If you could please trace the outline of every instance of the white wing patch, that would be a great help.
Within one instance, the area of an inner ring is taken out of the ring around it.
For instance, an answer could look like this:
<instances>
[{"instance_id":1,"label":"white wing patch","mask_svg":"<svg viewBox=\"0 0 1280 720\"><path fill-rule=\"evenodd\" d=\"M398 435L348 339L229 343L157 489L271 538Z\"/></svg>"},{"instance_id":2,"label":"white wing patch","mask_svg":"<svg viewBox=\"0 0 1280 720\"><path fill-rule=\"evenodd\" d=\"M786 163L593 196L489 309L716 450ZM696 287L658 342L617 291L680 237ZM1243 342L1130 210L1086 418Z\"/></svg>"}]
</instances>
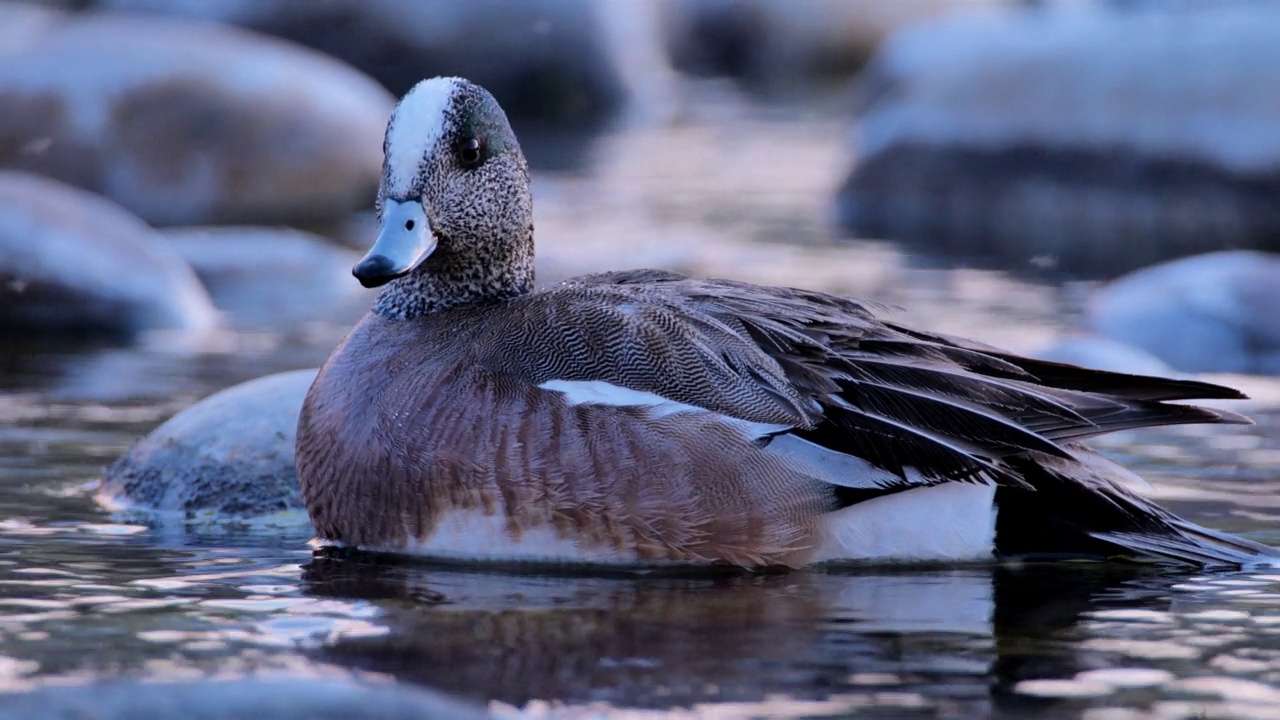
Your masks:
<instances>
[{"instance_id":1,"label":"white wing patch","mask_svg":"<svg viewBox=\"0 0 1280 720\"><path fill-rule=\"evenodd\" d=\"M451 102L453 93L461 81L456 77L425 79L413 87L400 101L393 113L387 131L386 161L389 172L387 188L390 195L398 197L408 192L421 170L420 166L423 159L433 149L445 132L445 111Z\"/></svg>"},{"instance_id":2,"label":"white wing patch","mask_svg":"<svg viewBox=\"0 0 1280 720\"><path fill-rule=\"evenodd\" d=\"M748 437L757 438L770 434L792 429L790 425L753 422L720 414L704 408L678 402L653 393L633 390L604 381L581 381L551 380L538 385L540 389L561 393L571 406L588 404L621 407L643 407L648 409L647 416L654 420L678 413L702 413L715 415L728 425L739 427Z\"/></svg>"},{"instance_id":3,"label":"white wing patch","mask_svg":"<svg viewBox=\"0 0 1280 720\"><path fill-rule=\"evenodd\" d=\"M801 461L818 477L830 484L859 489L879 489L904 485L904 479L898 475L877 467L859 457L835 451L791 434L782 434L772 439L766 448L769 452ZM906 482L924 482L918 475L909 474Z\"/></svg>"}]
</instances>

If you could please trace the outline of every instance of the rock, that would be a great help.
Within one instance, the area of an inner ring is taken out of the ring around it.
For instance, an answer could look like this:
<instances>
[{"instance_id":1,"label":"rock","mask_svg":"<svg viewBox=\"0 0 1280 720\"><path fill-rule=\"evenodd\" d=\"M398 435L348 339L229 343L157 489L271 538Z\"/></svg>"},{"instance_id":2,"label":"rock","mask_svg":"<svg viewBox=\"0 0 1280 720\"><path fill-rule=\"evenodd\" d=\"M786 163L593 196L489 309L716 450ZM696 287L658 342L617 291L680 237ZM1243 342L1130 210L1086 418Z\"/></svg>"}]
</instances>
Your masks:
<instances>
[{"instance_id":1,"label":"rock","mask_svg":"<svg viewBox=\"0 0 1280 720\"><path fill-rule=\"evenodd\" d=\"M51 685L20 694L6 694L0 704L0 720L21 720L38 717L53 720L132 720L139 717L160 720L230 720L253 717L277 720L344 720L348 718L375 718L382 720L480 720L491 716L484 708L458 701L439 693L395 683L361 682L335 678L284 678L149 682L122 680L99 681L77 686Z\"/></svg>"},{"instance_id":2,"label":"rock","mask_svg":"<svg viewBox=\"0 0 1280 720\"><path fill-rule=\"evenodd\" d=\"M363 289L352 276L351 269L360 258L358 253L334 246L323 238L301 231L282 228L223 226L173 229L164 233L169 242L191 265L233 328L244 330L292 329L304 323L321 322L334 323L349 327L367 310L376 292Z\"/></svg>"},{"instance_id":3,"label":"rock","mask_svg":"<svg viewBox=\"0 0 1280 720\"><path fill-rule=\"evenodd\" d=\"M1206 3L1176 11L1152 9L1131 12L1067 3L1068 7L955 16L899 32L887 40L861 81L860 158L837 200L842 222L858 235L919 240L962 254L994 256L1013 269L1043 264L1090 275L1111 276L1161 260L1230 247L1280 250L1280 137L1274 78L1280 73L1280 5Z\"/></svg>"},{"instance_id":4,"label":"rock","mask_svg":"<svg viewBox=\"0 0 1280 720\"><path fill-rule=\"evenodd\" d=\"M30 43L30 39L48 31L50 27L59 22L62 14L29 4L17 2L0 2L0 57L19 51ZM47 6L51 5L53 0L43 4Z\"/></svg>"},{"instance_id":5,"label":"rock","mask_svg":"<svg viewBox=\"0 0 1280 720\"><path fill-rule=\"evenodd\" d=\"M353 213L342 219L317 230L327 238L344 247L352 249L362 254L366 253L371 246L379 231L379 223L376 213L371 209L366 211Z\"/></svg>"},{"instance_id":6,"label":"rock","mask_svg":"<svg viewBox=\"0 0 1280 720\"><path fill-rule=\"evenodd\" d=\"M1169 377L1175 377L1179 374L1166 363L1146 351L1116 340L1089 335L1080 335L1064 339L1055 344L1036 353L1035 356L1046 360L1123 373Z\"/></svg>"},{"instance_id":7,"label":"rock","mask_svg":"<svg viewBox=\"0 0 1280 720\"><path fill-rule=\"evenodd\" d=\"M306 522L294 466L294 447L298 414L306 393L318 370L310 369L275 374L247 382L214 394L177 414L141 440L105 472L98 495L108 507L183 514L192 518L247 519L286 513L285 519Z\"/></svg>"},{"instance_id":8,"label":"rock","mask_svg":"<svg viewBox=\"0 0 1280 720\"><path fill-rule=\"evenodd\" d=\"M155 329L196 331L214 326L217 312L191 269L161 236L136 217L110 201L48 179L22 173L0 172L0 328L45 333L87 332L131 334Z\"/></svg>"},{"instance_id":9,"label":"rock","mask_svg":"<svg viewBox=\"0 0 1280 720\"><path fill-rule=\"evenodd\" d=\"M1193 256L1136 271L1111 283L1092 298L1086 313L1089 327L1103 336L1135 346L1163 360L1178 371L1193 372L1280 374L1280 255L1246 251L1232 251Z\"/></svg>"},{"instance_id":10,"label":"rock","mask_svg":"<svg viewBox=\"0 0 1280 720\"><path fill-rule=\"evenodd\" d=\"M0 3L0 26L21 25L22 32L0 31L0 157L0 166L37 172L103 194L154 224L258 222L302 222L330 219L368 205L380 175L382 133L395 99L374 81L332 59L293 44L233 28L176 19L93 12L69 15Z\"/></svg>"},{"instance_id":11,"label":"rock","mask_svg":"<svg viewBox=\"0 0 1280 720\"><path fill-rule=\"evenodd\" d=\"M321 2L262 0L255 2L207 2L199 0L96 0L96 6L164 13L232 23L293 40L318 49L367 72L399 97L422 78L440 74L465 76L490 90L514 119L569 126L598 124L619 109L628 95L626 63L634 59L633 49L643 42L657 44L656 37L631 37L620 43L611 13L634 10L588 0L525 0L513 3L502 0L328 0Z\"/></svg>"},{"instance_id":12,"label":"rock","mask_svg":"<svg viewBox=\"0 0 1280 720\"><path fill-rule=\"evenodd\" d=\"M834 80L847 80L862 68L884 36L902 27L961 8L968 10L1009 4L1010 0L812 0L797 3L791 0L664 0L661 4L661 31L675 68L697 75L736 77L772 94L792 92L798 87Z\"/></svg>"}]
</instances>

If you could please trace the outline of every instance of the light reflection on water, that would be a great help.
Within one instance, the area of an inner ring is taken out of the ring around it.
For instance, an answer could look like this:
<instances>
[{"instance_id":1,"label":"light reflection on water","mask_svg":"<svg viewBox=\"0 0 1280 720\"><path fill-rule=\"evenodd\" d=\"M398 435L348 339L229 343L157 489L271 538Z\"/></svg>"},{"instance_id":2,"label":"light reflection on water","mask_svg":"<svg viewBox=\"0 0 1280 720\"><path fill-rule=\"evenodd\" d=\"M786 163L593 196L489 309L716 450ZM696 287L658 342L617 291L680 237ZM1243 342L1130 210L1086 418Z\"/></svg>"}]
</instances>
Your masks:
<instances>
[{"instance_id":1,"label":"light reflection on water","mask_svg":"<svg viewBox=\"0 0 1280 720\"><path fill-rule=\"evenodd\" d=\"M1078 563L1037 566L807 571L775 575L695 576L492 572L311 552L303 531L275 528L186 528L172 521L151 526L110 516L92 504L84 485L143 433L197 398L252 376L318 364L357 314L322 319L302 332L227 332L214 342L181 349L75 348L25 343L0 356L0 689L80 685L99 678L351 678L429 687L478 703L496 700L495 713L582 717L602 708L695 708L695 716L814 716L873 710L884 716L972 716L1129 707L1169 717L1198 713L1275 718L1280 672L1280 571L1205 573ZM591 270L648 265L857 294L902 306L901 319L1027 352L1068 326L1081 289L1027 283L989 270L945 269L884 243L832 243L824 209L847 156L840 124L820 118L786 123L734 116L725 132L723 117L605 139L593 149L598 165L586 176L540 177L537 189L544 280ZM1160 499L1197 521L1280 544L1280 394L1273 383L1249 378L1257 425L1117 433L1099 444L1153 481Z\"/></svg>"}]
</instances>

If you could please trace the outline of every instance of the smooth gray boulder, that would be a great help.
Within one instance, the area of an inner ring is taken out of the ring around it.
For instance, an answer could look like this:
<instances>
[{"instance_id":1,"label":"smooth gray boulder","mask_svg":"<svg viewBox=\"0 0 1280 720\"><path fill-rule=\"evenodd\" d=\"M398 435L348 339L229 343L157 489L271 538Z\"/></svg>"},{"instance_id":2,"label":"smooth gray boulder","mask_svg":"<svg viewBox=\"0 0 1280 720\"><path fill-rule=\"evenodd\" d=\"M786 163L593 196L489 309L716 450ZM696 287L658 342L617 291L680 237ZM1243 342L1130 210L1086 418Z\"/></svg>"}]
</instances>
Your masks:
<instances>
[{"instance_id":1,"label":"smooth gray boulder","mask_svg":"<svg viewBox=\"0 0 1280 720\"><path fill-rule=\"evenodd\" d=\"M1280 249L1280 140L1275 78L1280 74L1280 5L1265 3L1158 4L1125 12L1103 4L1063 3L1058 7L958 15L903 30L888 39L861 79L856 166L838 196L840 220L856 235L915 240L957 254L992 257L1013 270L1049 266L1086 275L1111 276L1166 259L1225 248Z\"/></svg>"},{"instance_id":2,"label":"smooth gray boulder","mask_svg":"<svg viewBox=\"0 0 1280 720\"><path fill-rule=\"evenodd\" d=\"M1093 335L1080 335L1063 339L1035 353L1038 358L1096 369L1131 374L1171 377L1175 377L1179 374L1161 359L1141 349L1117 340Z\"/></svg>"},{"instance_id":3,"label":"smooth gray boulder","mask_svg":"<svg viewBox=\"0 0 1280 720\"><path fill-rule=\"evenodd\" d=\"M338 246L317 235L286 228L239 226L209 226L170 229L162 234L193 268L232 328L244 330L274 330L291 332L313 323L337 324L348 328L364 313L377 293L362 287L351 274L351 270L361 257L359 253Z\"/></svg>"},{"instance_id":4,"label":"smooth gray boulder","mask_svg":"<svg viewBox=\"0 0 1280 720\"><path fill-rule=\"evenodd\" d=\"M1178 371L1280 375L1280 255L1249 251L1230 251L1193 256L1153 266L1125 275L1097 292L1091 299L1085 316L1088 327L1102 336L1135 346L1163 360Z\"/></svg>"},{"instance_id":5,"label":"smooth gray boulder","mask_svg":"<svg viewBox=\"0 0 1280 720\"><path fill-rule=\"evenodd\" d=\"M380 176L382 135L395 99L376 82L336 60L291 43L215 23L105 12L62 13L0 2L0 27L17 26L21 31L0 31L0 167L40 173L106 195L153 224L299 223L332 219L368 205Z\"/></svg>"},{"instance_id":6,"label":"smooth gray boulder","mask_svg":"<svg viewBox=\"0 0 1280 720\"><path fill-rule=\"evenodd\" d=\"M185 409L147 435L106 471L99 487L100 502L114 509L178 513L193 519L256 519L275 516L283 522L307 522L297 482L294 454L297 420L303 400L317 372L316 368L274 374L225 389Z\"/></svg>"},{"instance_id":7,"label":"smooth gray boulder","mask_svg":"<svg viewBox=\"0 0 1280 720\"><path fill-rule=\"evenodd\" d=\"M27 692L0 695L0 720L89 720L238 720L249 717L276 720L476 720L492 717L484 708L418 687L393 683L360 682L330 678L277 678L194 681L144 682L125 680L100 681L77 686L52 685Z\"/></svg>"},{"instance_id":8,"label":"smooth gray boulder","mask_svg":"<svg viewBox=\"0 0 1280 720\"><path fill-rule=\"evenodd\" d=\"M148 330L200 331L214 326L217 316L211 301L189 266L165 239L128 211L100 197L36 175L0 171L0 328L23 333L60 333L87 332L131 334Z\"/></svg>"},{"instance_id":9,"label":"smooth gray boulder","mask_svg":"<svg viewBox=\"0 0 1280 720\"><path fill-rule=\"evenodd\" d=\"M154 12L231 23L289 39L320 50L369 74L399 96L421 79L439 74L464 76L492 91L512 118L562 126L597 124L617 112L628 98L635 69L627 65L641 58L634 50L646 43L658 48L656 35L627 34L631 11L648 8L649 3L614 3L591 0L470 0L461 3L456 0L256 0L252 2L211 2L200 0L94 0L97 7Z\"/></svg>"}]
</instances>

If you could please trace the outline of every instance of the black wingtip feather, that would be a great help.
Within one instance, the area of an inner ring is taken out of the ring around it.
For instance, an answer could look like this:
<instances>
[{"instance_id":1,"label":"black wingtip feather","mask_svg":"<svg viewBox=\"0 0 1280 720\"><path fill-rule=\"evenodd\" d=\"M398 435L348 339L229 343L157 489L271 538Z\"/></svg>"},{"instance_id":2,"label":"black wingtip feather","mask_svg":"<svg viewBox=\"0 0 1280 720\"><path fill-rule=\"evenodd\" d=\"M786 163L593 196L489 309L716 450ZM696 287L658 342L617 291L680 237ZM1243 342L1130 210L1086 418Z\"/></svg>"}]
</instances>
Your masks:
<instances>
[{"instance_id":1,"label":"black wingtip feather","mask_svg":"<svg viewBox=\"0 0 1280 720\"><path fill-rule=\"evenodd\" d=\"M979 374L1018 380L1032 379L1041 384L1062 389L1106 394L1137 400L1167 401L1204 399L1245 400L1248 396L1235 388L1202 381L1125 373L1087 368L1076 365L1018 355L978 342L937 333L920 332L894 323L885 324L901 335L950 355L952 360Z\"/></svg>"},{"instance_id":2,"label":"black wingtip feather","mask_svg":"<svg viewBox=\"0 0 1280 720\"><path fill-rule=\"evenodd\" d=\"M1254 425L1255 421L1251 418L1247 416L1227 410L1212 408L1197 407L1196 409L1209 415L1210 419L1203 421L1210 423L1244 425Z\"/></svg>"},{"instance_id":3,"label":"black wingtip feather","mask_svg":"<svg viewBox=\"0 0 1280 720\"><path fill-rule=\"evenodd\" d=\"M1043 384L1066 389L1106 394L1138 400L1167 401L1206 399L1245 400L1249 397L1238 389L1205 381L1132 374L1086 368L1052 361L1027 358L1001 353L997 357L1017 366Z\"/></svg>"}]
</instances>

